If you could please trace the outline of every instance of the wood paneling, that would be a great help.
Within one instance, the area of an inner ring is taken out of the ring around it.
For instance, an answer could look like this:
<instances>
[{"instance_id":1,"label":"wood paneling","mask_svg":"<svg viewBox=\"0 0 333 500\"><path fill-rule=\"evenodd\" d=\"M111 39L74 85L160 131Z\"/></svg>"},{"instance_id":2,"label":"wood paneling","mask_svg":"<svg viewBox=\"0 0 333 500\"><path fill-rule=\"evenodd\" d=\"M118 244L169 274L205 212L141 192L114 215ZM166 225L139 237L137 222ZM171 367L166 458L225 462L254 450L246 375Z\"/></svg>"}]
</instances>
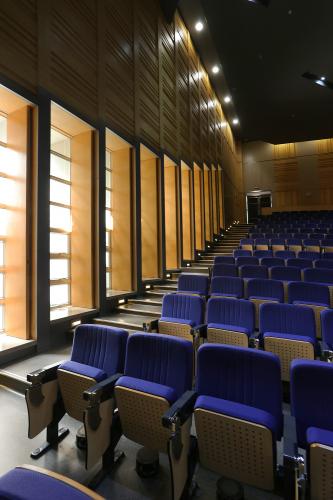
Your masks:
<instances>
[{"instance_id":1,"label":"wood paneling","mask_svg":"<svg viewBox=\"0 0 333 500\"><path fill-rule=\"evenodd\" d=\"M279 159L290 158L294 158L296 155L296 150L295 143L288 143L284 144L278 144L274 145L273 149L274 159L279 160Z\"/></svg>"},{"instance_id":2,"label":"wood paneling","mask_svg":"<svg viewBox=\"0 0 333 500\"><path fill-rule=\"evenodd\" d=\"M164 172L165 212L165 230L166 252L166 269L175 269L179 267L179 260L178 223L179 218L178 213L179 204L178 201L178 171L179 167L174 164L165 162Z\"/></svg>"},{"instance_id":3,"label":"wood paneling","mask_svg":"<svg viewBox=\"0 0 333 500\"><path fill-rule=\"evenodd\" d=\"M189 78L190 100L190 108L191 118L190 122L191 138L191 155L193 160L198 162L201 158L200 129L200 103L199 72L199 60L192 43L189 39Z\"/></svg>"},{"instance_id":4,"label":"wood paneling","mask_svg":"<svg viewBox=\"0 0 333 500\"><path fill-rule=\"evenodd\" d=\"M331 188L333 187L333 154L326 154L318 158L318 172L320 187L324 189Z\"/></svg>"},{"instance_id":5,"label":"wood paneling","mask_svg":"<svg viewBox=\"0 0 333 500\"><path fill-rule=\"evenodd\" d=\"M175 22L176 65L177 105L178 110L177 117L178 135L179 145L179 149L178 149L180 157L186 160L189 160L191 156L190 139L190 129L189 124L190 120L189 97L189 46L189 35L185 25L179 15L176 15Z\"/></svg>"},{"instance_id":6,"label":"wood paneling","mask_svg":"<svg viewBox=\"0 0 333 500\"><path fill-rule=\"evenodd\" d=\"M204 227L204 219L203 196L203 172L198 165L194 164L194 172L193 170L194 178L194 199L195 221L195 244L196 250L202 250L205 248Z\"/></svg>"},{"instance_id":7,"label":"wood paneling","mask_svg":"<svg viewBox=\"0 0 333 500\"><path fill-rule=\"evenodd\" d=\"M182 163L181 172L182 200L182 224L183 246L183 260L191 260L193 257L193 245L192 216L192 172L190 168Z\"/></svg>"}]
</instances>

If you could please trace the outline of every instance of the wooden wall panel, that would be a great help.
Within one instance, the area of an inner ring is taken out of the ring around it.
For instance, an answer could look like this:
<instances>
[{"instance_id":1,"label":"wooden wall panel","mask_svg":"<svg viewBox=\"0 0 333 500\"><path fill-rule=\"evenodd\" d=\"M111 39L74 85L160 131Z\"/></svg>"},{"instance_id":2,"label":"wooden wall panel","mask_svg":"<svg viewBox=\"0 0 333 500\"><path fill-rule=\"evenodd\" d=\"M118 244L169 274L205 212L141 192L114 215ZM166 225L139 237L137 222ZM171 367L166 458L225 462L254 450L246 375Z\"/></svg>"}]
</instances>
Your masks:
<instances>
[{"instance_id":1,"label":"wooden wall panel","mask_svg":"<svg viewBox=\"0 0 333 500\"><path fill-rule=\"evenodd\" d=\"M189 51L188 44L189 44L188 40L189 36L186 27L181 18L177 15L175 19L176 23L175 27L176 31L175 35L176 51L176 69L177 73L176 77L177 87L177 104L178 112L177 116L178 128L179 152L180 157L185 160L189 160L191 156L190 139L190 129L189 124L190 120L189 97L189 59L188 55Z\"/></svg>"},{"instance_id":2,"label":"wooden wall panel","mask_svg":"<svg viewBox=\"0 0 333 500\"><path fill-rule=\"evenodd\" d=\"M291 191L296 190L298 182L298 168L297 161L292 160L288 161L283 161L275 162L274 167L274 191Z\"/></svg>"},{"instance_id":3,"label":"wooden wall panel","mask_svg":"<svg viewBox=\"0 0 333 500\"><path fill-rule=\"evenodd\" d=\"M200 129L200 100L199 77L199 59L193 45L190 39L189 44L189 78L190 100L190 108L191 118L190 122L191 136L191 156L193 160L198 162L201 160Z\"/></svg>"},{"instance_id":4,"label":"wooden wall panel","mask_svg":"<svg viewBox=\"0 0 333 500\"><path fill-rule=\"evenodd\" d=\"M205 72L203 67L201 65L199 72L201 76L200 81L200 118L201 140L201 150L204 160L209 161L209 127L208 104L209 99L208 88L208 78Z\"/></svg>"},{"instance_id":5,"label":"wooden wall panel","mask_svg":"<svg viewBox=\"0 0 333 500\"><path fill-rule=\"evenodd\" d=\"M333 187L333 154L326 154L318 158L318 167L317 169L319 178L319 182L320 188L324 189Z\"/></svg>"}]
</instances>

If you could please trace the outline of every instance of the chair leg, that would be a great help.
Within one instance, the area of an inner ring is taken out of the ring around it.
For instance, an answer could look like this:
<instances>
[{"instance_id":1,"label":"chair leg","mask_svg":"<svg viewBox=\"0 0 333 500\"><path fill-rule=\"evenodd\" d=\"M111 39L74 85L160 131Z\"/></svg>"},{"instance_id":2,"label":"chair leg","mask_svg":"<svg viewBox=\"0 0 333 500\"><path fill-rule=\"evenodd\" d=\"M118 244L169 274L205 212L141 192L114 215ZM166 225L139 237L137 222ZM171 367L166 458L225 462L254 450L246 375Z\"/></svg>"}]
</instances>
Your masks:
<instances>
[{"instance_id":1,"label":"chair leg","mask_svg":"<svg viewBox=\"0 0 333 500\"><path fill-rule=\"evenodd\" d=\"M50 449L54 447L64 439L70 432L68 428L63 427L59 429L58 425L65 413L65 411L62 400L60 398L54 408L54 414L52 422L47 426L46 435L46 441L42 445L31 452L31 458L36 459L40 458L43 455Z\"/></svg>"}]
</instances>

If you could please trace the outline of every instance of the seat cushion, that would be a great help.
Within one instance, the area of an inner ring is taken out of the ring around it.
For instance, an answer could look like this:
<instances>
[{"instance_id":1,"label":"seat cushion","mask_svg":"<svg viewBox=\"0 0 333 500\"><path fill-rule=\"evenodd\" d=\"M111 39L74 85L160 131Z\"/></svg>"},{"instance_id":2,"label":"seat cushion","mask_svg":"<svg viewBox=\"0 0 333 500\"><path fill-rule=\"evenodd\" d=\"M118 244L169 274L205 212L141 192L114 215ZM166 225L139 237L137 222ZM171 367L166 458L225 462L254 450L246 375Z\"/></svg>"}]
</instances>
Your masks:
<instances>
[{"instance_id":1,"label":"seat cushion","mask_svg":"<svg viewBox=\"0 0 333 500\"><path fill-rule=\"evenodd\" d=\"M98 368L80 363L73 361L66 361L60 365L58 369L64 370L70 372L94 379L99 382L107 378L107 374L105 371Z\"/></svg>"},{"instance_id":2,"label":"seat cushion","mask_svg":"<svg viewBox=\"0 0 333 500\"><path fill-rule=\"evenodd\" d=\"M316 342L311 337L292 334L282 333L269 332L265 332L264 336L264 340L266 337L279 338L293 341L308 342L315 346Z\"/></svg>"},{"instance_id":3,"label":"seat cushion","mask_svg":"<svg viewBox=\"0 0 333 500\"><path fill-rule=\"evenodd\" d=\"M264 426L270 430L276 439L278 433L277 424L275 417L269 413L263 410L239 403L209 396L199 396L195 405L195 409L202 409L218 413Z\"/></svg>"},{"instance_id":4,"label":"seat cushion","mask_svg":"<svg viewBox=\"0 0 333 500\"><path fill-rule=\"evenodd\" d=\"M160 321L170 322L173 323L177 323L191 326L192 327L196 326L195 325L195 322L191 320L175 318L171 317L162 317L161 316Z\"/></svg>"},{"instance_id":5,"label":"seat cushion","mask_svg":"<svg viewBox=\"0 0 333 500\"><path fill-rule=\"evenodd\" d=\"M89 498L84 492L78 490L74 487L60 480L39 472L19 467L17 467L4 475L0 479L0 498L10 500L57 500L61 499L80 500L85 500Z\"/></svg>"},{"instance_id":6,"label":"seat cushion","mask_svg":"<svg viewBox=\"0 0 333 500\"><path fill-rule=\"evenodd\" d=\"M315 306L328 307L328 305L327 303L323 303L310 301L293 301L293 304L298 305L304 305Z\"/></svg>"},{"instance_id":7,"label":"seat cushion","mask_svg":"<svg viewBox=\"0 0 333 500\"><path fill-rule=\"evenodd\" d=\"M234 325L215 323L209 323L208 326L208 328L220 329L231 331L240 332L238 333L243 333L249 336L251 332L250 331L249 329L244 327Z\"/></svg>"},{"instance_id":8,"label":"seat cushion","mask_svg":"<svg viewBox=\"0 0 333 500\"><path fill-rule=\"evenodd\" d=\"M136 391L143 392L149 394L166 399L170 404L170 405L177 400L177 393L173 388L160 384L152 382L147 381L140 379L127 376L123 376L118 379L116 386L125 387Z\"/></svg>"},{"instance_id":9,"label":"seat cushion","mask_svg":"<svg viewBox=\"0 0 333 500\"><path fill-rule=\"evenodd\" d=\"M316 443L318 443L327 446L333 447L333 432L315 427L310 427L307 429L306 436L307 444L310 445Z\"/></svg>"}]
</instances>

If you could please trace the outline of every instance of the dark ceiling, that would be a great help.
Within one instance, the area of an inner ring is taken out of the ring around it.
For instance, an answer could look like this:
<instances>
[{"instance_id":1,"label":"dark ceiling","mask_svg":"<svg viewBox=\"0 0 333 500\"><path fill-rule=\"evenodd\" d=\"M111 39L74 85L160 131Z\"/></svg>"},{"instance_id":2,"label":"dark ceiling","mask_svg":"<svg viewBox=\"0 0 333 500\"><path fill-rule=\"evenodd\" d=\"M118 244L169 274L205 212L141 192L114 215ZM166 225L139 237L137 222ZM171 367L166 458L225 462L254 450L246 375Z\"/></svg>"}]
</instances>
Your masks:
<instances>
[{"instance_id":1,"label":"dark ceiling","mask_svg":"<svg viewBox=\"0 0 333 500\"><path fill-rule=\"evenodd\" d=\"M210 33L221 62L225 78L231 93L236 111L240 120L240 133L243 140L260 140L276 143L290 142L333 137L333 90L321 87L301 76L304 72L309 71L333 81L333 0L271 0L269 7L243 0L201 0L201 5L205 13Z\"/></svg>"}]
</instances>

